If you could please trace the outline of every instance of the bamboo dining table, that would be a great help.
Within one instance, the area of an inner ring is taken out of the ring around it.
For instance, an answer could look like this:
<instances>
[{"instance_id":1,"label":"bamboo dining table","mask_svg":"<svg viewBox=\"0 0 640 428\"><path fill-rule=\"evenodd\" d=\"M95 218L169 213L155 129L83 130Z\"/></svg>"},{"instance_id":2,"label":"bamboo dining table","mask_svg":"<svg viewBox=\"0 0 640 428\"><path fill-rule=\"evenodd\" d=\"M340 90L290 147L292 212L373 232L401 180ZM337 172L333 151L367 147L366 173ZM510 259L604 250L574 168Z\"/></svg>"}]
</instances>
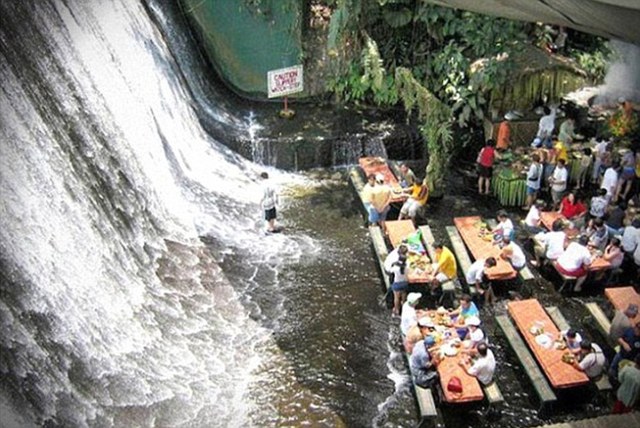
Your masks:
<instances>
[{"instance_id":1,"label":"bamboo dining table","mask_svg":"<svg viewBox=\"0 0 640 428\"><path fill-rule=\"evenodd\" d=\"M390 186L393 192L391 202L404 202L408 197L408 195L404 193L402 188L399 183L397 178L389 167L387 162L385 159L378 157L361 157L359 160L359 166L364 172L365 176L369 176L371 174L383 174L385 183Z\"/></svg>"},{"instance_id":2,"label":"bamboo dining table","mask_svg":"<svg viewBox=\"0 0 640 428\"><path fill-rule=\"evenodd\" d=\"M554 341L559 337L559 330L537 299L529 299L525 300L508 302L508 312L543 370L551 385L555 388L568 388L587 384L589 379L584 372L578 370L571 365L562 361L562 356L569 351L557 349L554 345ZM541 330L543 334L536 334L535 329ZM542 337L547 334L547 338Z\"/></svg>"},{"instance_id":3,"label":"bamboo dining table","mask_svg":"<svg viewBox=\"0 0 640 428\"><path fill-rule=\"evenodd\" d=\"M635 304L640 308L640 296L632 286L628 286L626 287L613 287L605 289L604 294L614 307L618 310L623 311L627 308L629 304ZM640 316L636 315L632 320L632 324L640 320Z\"/></svg>"},{"instance_id":4,"label":"bamboo dining table","mask_svg":"<svg viewBox=\"0 0 640 428\"><path fill-rule=\"evenodd\" d=\"M431 268L431 261L427 255L426 250L421 239L418 241L412 239L413 243L407 245L409 249L408 266L408 271L407 276L410 283L424 283L432 281ZM394 248L398 247L403 241L417 232L412 220L386 221L389 240ZM424 268L417 266L422 265Z\"/></svg>"},{"instance_id":5,"label":"bamboo dining table","mask_svg":"<svg viewBox=\"0 0 640 428\"><path fill-rule=\"evenodd\" d=\"M469 250L475 259L485 259L492 256L496 259L497 265L487 270L487 276L493 280L505 280L514 278L517 274L509 262L500 257L501 249L498 245L494 245L492 241L488 241L481 237L479 225L482 221L480 216L470 216L468 217L458 217L454 218L454 223L457 229Z\"/></svg>"}]
</instances>

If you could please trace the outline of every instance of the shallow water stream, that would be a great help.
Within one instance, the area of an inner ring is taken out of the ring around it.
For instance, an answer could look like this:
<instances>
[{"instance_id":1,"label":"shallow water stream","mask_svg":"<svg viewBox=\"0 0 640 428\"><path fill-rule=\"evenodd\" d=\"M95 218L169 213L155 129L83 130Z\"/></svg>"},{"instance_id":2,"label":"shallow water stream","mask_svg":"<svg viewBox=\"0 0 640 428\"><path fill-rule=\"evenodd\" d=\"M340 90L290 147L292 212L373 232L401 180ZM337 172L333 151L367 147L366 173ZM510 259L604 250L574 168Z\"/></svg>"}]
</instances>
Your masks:
<instances>
[{"instance_id":1,"label":"shallow water stream","mask_svg":"<svg viewBox=\"0 0 640 428\"><path fill-rule=\"evenodd\" d=\"M252 299L262 310L255 317L272 330L275 340L294 368L297 381L320 399L347 426L411 426L417 422L417 408L411 390L406 364L400 352L401 344L397 323L381 301L383 290L375 258L356 195L348 184L346 170L332 171L324 170L307 173L312 184L288 189L287 205L281 216L288 233L302 232L317 239L319 253L301 255L299 263L290 265L279 274L274 286L261 287L250 292ZM506 313L504 303L516 293L535 296L545 305L558 305L569 322L597 340L596 332L587 326L592 323L582 305L583 300L597 300L607 307L601 296L566 299L560 296L546 279L537 279L527 288L512 287L501 291L499 304L491 311L484 310L482 316L485 330L490 336L498 362L498 382L506 401L500 418L485 418L486 405L441 406L441 423L449 427L498 427L531 426L596 416L608 413L611 404L605 400L598 400L591 389L585 388L558 394L560 400L545 420L538 415L539 403L531 384L519 362L493 321L493 315ZM452 223L452 217L462 215L491 216L496 207L492 199L480 199L455 178L450 182L452 191L441 201L431 201L427 216L435 238L447 241L444 226ZM221 264L233 281L233 274L242 275L231 257ZM304 424L304 416L298 415L288 420L295 425ZM274 293L278 294L277 303L274 308ZM316 422L330 420L320 417Z\"/></svg>"}]
</instances>

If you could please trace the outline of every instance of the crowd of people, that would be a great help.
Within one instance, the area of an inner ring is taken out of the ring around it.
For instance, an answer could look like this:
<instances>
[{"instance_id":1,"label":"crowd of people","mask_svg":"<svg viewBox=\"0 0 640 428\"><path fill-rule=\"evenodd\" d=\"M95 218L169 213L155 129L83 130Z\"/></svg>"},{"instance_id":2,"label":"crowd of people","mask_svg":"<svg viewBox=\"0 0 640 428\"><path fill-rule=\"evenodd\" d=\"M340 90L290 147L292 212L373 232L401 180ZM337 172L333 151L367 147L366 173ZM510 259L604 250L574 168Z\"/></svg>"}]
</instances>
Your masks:
<instances>
[{"instance_id":1,"label":"crowd of people","mask_svg":"<svg viewBox=\"0 0 640 428\"><path fill-rule=\"evenodd\" d=\"M521 227L533 244L531 264L537 267L549 260L562 275L577 278L573 291L581 291L590 271L590 265L597 256L609 262L610 268L591 276L594 280L609 283L624 271L632 278L640 274L640 141L619 151L620 142L605 135L598 135L592 144L574 148L579 155L570 169L570 144L576 139L574 118L568 116L555 133L556 110L545 108L529 157L531 161L526 170L527 197L524 209L527 213ZM400 268L404 263L385 264L396 279L392 283L395 299L394 312L400 316L406 351L411 354L410 363L416 384L429 387L438 379L437 368L441 358L435 325L419 306L426 292L430 303L439 301L442 284L458 277L455 257L449 248L436 242L432 280L421 293L414 292ZM609 363L600 344L589 341L573 328L562 332L560 338L575 357L570 364L593 380L606 375L617 388L614 414L630 411L638 400L640 393L640 323L628 324L638 309L632 305L623 315L617 314L611 327L615 342L619 347ZM495 257L475 260L464 276L465 284L476 289L481 298L475 303L468 294L461 297L457 309L447 310L464 345L460 365L483 384L492 382L496 361L481 326L478 304L490 307L495 303L496 297L486 271L498 263ZM478 155L478 194L490 194L494 164L511 145L509 127L500 125L496 143L489 139ZM507 211L500 210L496 216L498 226L494 230L499 239L493 243L501 246L500 258L509 262L517 272L527 266L527 255L516 238L516 228ZM400 218L415 218L416 211L426 203L428 188L421 194L415 175L404 164L401 168L403 187L411 188L409 200L402 206ZM549 230L542 224L540 212L552 210L562 215ZM401 244L399 252L407 251Z\"/></svg>"},{"instance_id":2,"label":"crowd of people","mask_svg":"<svg viewBox=\"0 0 640 428\"><path fill-rule=\"evenodd\" d=\"M545 107L534 139L528 151L529 164L523 172L526 183L526 204L522 207L527 213L523 226L525 231L535 236L533 265L538 267L543 259L553 261L560 272L566 276L579 278L575 290L580 292L594 255L605 258L612 266L607 273L595 276L599 280L611 280L626 272L626 277L640 277L640 141L622 140L604 132L598 134L591 142L574 146L573 154L569 149L577 138L575 118L567 114L556 133L557 110ZM498 145L489 139L477 155L478 194L489 194L494 164L514 145L510 139L509 121L505 119L498 128ZM542 210L558 211L567 221L556 223L548 233L539 219ZM568 165L574 157L573 165L570 173ZM568 239L566 231L571 231L572 239ZM591 258L586 255L588 248Z\"/></svg>"}]
</instances>

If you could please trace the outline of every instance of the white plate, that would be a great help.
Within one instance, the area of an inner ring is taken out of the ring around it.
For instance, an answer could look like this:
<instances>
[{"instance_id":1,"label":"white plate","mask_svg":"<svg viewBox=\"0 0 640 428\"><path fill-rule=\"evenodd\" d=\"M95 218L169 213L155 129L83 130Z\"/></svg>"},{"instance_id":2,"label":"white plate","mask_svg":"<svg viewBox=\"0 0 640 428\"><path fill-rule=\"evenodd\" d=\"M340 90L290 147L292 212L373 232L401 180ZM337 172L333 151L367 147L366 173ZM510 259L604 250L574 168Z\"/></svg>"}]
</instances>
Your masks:
<instances>
[{"instance_id":1,"label":"white plate","mask_svg":"<svg viewBox=\"0 0 640 428\"><path fill-rule=\"evenodd\" d=\"M449 345L445 345L442 349L445 355L451 357L457 355L458 351L458 349Z\"/></svg>"},{"instance_id":2,"label":"white plate","mask_svg":"<svg viewBox=\"0 0 640 428\"><path fill-rule=\"evenodd\" d=\"M545 334L540 334L535 337L535 340L537 344L543 347L548 349L551 348L552 344L553 344L553 340L549 335Z\"/></svg>"}]
</instances>

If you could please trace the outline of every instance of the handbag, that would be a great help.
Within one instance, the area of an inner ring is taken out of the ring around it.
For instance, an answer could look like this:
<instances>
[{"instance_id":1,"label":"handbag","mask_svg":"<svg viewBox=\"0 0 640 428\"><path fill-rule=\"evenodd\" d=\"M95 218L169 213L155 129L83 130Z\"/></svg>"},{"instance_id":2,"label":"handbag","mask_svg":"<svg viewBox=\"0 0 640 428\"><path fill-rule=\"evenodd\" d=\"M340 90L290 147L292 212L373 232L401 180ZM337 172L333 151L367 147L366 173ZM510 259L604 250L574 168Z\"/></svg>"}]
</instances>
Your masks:
<instances>
[{"instance_id":1,"label":"handbag","mask_svg":"<svg viewBox=\"0 0 640 428\"><path fill-rule=\"evenodd\" d=\"M463 391L463 387L462 382L459 377L455 376L453 376L449 381L447 385L447 390L454 393L462 393Z\"/></svg>"},{"instance_id":2,"label":"handbag","mask_svg":"<svg viewBox=\"0 0 640 428\"><path fill-rule=\"evenodd\" d=\"M529 181L536 182L540 177L541 173L542 172L539 170L543 168L540 166L537 167L536 168L536 175L533 177L528 178Z\"/></svg>"}]
</instances>

